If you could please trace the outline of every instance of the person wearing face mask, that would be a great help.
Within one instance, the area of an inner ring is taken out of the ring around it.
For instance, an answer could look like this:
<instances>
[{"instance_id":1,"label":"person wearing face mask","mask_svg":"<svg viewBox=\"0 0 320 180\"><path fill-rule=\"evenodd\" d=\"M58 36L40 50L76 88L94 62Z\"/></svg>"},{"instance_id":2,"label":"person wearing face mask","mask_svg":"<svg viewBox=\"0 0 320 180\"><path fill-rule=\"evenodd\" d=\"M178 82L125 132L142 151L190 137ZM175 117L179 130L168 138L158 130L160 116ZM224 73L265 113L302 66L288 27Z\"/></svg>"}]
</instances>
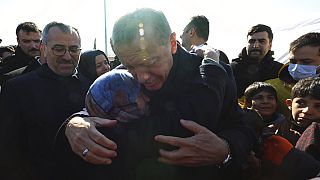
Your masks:
<instances>
[{"instance_id":1,"label":"person wearing face mask","mask_svg":"<svg viewBox=\"0 0 320 180\"><path fill-rule=\"evenodd\" d=\"M234 74L236 82L237 88L237 92L238 98L242 97L245 90L249 85L256 81L264 81L278 77L278 72L283 65L283 64L274 60L273 56L273 51L271 51L273 37L273 33L270 27L262 24L259 24L252 27L249 31L247 35L247 47L243 48L243 49L238 58L232 60L231 64Z\"/></svg>"},{"instance_id":2,"label":"person wearing face mask","mask_svg":"<svg viewBox=\"0 0 320 180\"><path fill-rule=\"evenodd\" d=\"M291 75L294 80L298 81L298 80L310 77L319 77L320 65L309 65L297 64L289 63L288 67L288 71L290 75Z\"/></svg>"},{"instance_id":3,"label":"person wearing face mask","mask_svg":"<svg viewBox=\"0 0 320 180\"><path fill-rule=\"evenodd\" d=\"M280 70L278 74L278 78L266 81L273 85L276 89L280 104L280 110L285 116L289 118L291 114L285 103L284 103L286 99L290 98L291 90L295 83L302 79L310 77L318 77L320 72L320 32L311 32L301 36L292 42L290 43L289 52L289 62L284 65Z\"/></svg>"}]
</instances>

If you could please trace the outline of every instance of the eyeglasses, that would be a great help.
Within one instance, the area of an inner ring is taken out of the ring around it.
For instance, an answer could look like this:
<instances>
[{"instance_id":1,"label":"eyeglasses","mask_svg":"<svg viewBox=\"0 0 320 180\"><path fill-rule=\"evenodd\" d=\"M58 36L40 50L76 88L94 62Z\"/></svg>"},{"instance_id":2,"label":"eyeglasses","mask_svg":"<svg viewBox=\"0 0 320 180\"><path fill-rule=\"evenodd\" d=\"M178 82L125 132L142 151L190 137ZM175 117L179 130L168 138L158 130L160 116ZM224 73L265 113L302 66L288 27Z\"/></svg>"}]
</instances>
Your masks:
<instances>
[{"instance_id":1,"label":"eyeglasses","mask_svg":"<svg viewBox=\"0 0 320 180\"><path fill-rule=\"evenodd\" d=\"M67 49L64 47L52 47L51 50L52 50L54 55L58 56L62 56L66 54L65 53L68 51L71 56L75 56L79 55L79 54L81 50L81 48L77 47L71 47L68 49Z\"/></svg>"}]
</instances>

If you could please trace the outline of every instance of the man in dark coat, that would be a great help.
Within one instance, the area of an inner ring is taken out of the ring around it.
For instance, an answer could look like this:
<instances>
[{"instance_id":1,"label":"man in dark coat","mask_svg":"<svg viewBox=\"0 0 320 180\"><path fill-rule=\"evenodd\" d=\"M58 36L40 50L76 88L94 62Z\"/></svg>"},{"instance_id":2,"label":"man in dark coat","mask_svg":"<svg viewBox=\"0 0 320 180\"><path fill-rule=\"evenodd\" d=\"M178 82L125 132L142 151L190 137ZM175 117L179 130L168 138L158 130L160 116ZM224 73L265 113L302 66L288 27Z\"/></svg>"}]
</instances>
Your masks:
<instances>
[{"instance_id":1,"label":"man in dark coat","mask_svg":"<svg viewBox=\"0 0 320 180\"><path fill-rule=\"evenodd\" d=\"M205 16L201 15L202 16L193 16L190 21L186 26L183 31L182 35L180 37L182 41L181 43L184 48L192 53L196 48L200 48L202 46L207 46L207 42L209 37L209 21ZM219 50L219 60L229 64L229 60L227 56L223 51Z\"/></svg>"},{"instance_id":2,"label":"man in dark coat","mask_svg":"<svg viewBox=\"0 0 320 180\"><path fill-rule=\"evenodd\" d=\"M74 28L61 23L52 22L45 27L43 35L43 42L40 47L41 52L48 63L34 71L9 80L3 85L0 97L0 112L1 116L0 127L0 136L1 140L0 147L1 158L0 163L0 167L2 170L0 179L21 179L30 180L62 179L58 177L62 173L64 168L59 169L65 164L57 164L56 158L53 154L52 148L56 133L61 125L67 117L83 108L84 104L84 98L89 85L84 84L77 76L76 68L79 60L81 43L78 31Z\"/></svg>"},{"instance_id":3,"label":"man in dark coat","mask_svg":"<svg viewBox=\"0 0 320 180\"><path fill-rule=\"evenodd\" d=\"M20 75L24 70L27 65L31 62L36 61L34 57L40 56L40 53L39 48L40 42L41 32L34 22L25 22L20 24L19 24L17 28L16 29L16 34L17 38L18 46L16 47L15 54L4 59L2 61L0 69L0 85L7 80L13 77Z\"/></svg>"},{"instance_id":4,"label":"man in dark coat","mask_svg":"<svg viewBox=\"0 0 320 180\"><path fill-rule=\"evenodd\" d=\"M247 47L243 48L243 49L238 58L232 60L231 65L235 77L237 88L237 94L238 98L242 97L245 90L249 85L256 81L265 81L269 79L273 79L278 77L278 73L283 64L274 60L273 56L273 51L271 51L273 36L272 31L270 27L262 24L258 24L250 29L247 35L247 39L248 43Z\"/></svg>"},{"instance_id":5,"label":"man in dark coat","mask_svg":"<svg viewBox=\"0 0 320 180\"><path fill-rule=\"evenodd\" d=\"M135 174L130 179L237 179L241 165L246 159L255 139L253 131L245 125L242 120L243 115L239 109L236 99L235 84L231 68L223 62L218 62L205 56L205 59L187 52L177 44L175 32L173 33L163 13L150 9L139 9L122 17L114 26L112 40L112 46L115 53L126 68L140 83L144 92L150 99L150 117L133 128L129 132L128 141L119 143L108 134L111 130L104 130L105 137L96 130L95 126L104 126L114 124L111 120L92 117L83 118L73 117L67 125L66 134L73 151L86 161L95 164L104 164L100 166L92 166L97 169L102 167L117 166L118 161L114 158L119 152L119 159L123 158L123 153L133 159L141 157L145 161L128 161L135 162L132 169L128 168ZM87 179L112 178L112 174L105 173L103 176L97 177L95 172ZM128 175L128 171L119 168L115 177L120 179L124 175ZM136 133L138 137L135 141Z\"/></svg>"}]
</instances>

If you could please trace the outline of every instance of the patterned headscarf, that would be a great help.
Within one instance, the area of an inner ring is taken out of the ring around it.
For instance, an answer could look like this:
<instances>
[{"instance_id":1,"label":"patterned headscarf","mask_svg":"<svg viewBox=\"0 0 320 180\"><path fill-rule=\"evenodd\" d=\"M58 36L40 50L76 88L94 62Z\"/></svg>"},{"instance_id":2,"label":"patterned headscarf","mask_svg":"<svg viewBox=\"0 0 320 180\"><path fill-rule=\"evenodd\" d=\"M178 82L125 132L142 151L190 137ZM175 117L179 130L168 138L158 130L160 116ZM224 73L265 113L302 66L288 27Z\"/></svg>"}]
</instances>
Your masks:
<instances>
[{"instance_id":1,"label":"patterned headscarf","mask_svg":"<svg viewBox=\"0 0 320 180\"><path fill-rule=\"evenodd\" d=\"M137 97L140 93L140 85L127 70L119 69L115 69L102 75L98 78L94 82L91 86L87 94L86 101L86 107L90 115L95 116L106 118L111 118L126 122L135 119L139 118L143 112L138 109L136 102Z\"/></svg>"}]
</instances>

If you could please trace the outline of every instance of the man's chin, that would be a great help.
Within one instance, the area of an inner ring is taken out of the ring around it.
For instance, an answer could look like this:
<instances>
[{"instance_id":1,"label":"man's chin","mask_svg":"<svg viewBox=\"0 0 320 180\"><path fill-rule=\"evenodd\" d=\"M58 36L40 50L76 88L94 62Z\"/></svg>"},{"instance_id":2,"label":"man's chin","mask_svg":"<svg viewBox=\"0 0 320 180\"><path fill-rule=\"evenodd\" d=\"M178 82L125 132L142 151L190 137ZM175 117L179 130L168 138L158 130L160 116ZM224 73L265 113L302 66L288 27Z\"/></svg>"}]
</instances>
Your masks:
<instances>
[{"instance_id":1,"label":"man's chin","mask_svg":"<svg viewBox=\"0 0 320 180\"><path fill-rule=\"evenodd\" d=\"M151 91L155 91L160 89L162 85L160 84L155 84L157 83L153 84L144 84L144 86L147 90Z\"/></svg>"},{"instance_id":2,"label":"man's chin","mask_svg":"<svg viewBox=\"0 0 320 180\"><path fill-rule=\"evenodd\" d=\"M28 55L32 57L40 56L40 52L38 51L29 51Z\"/></svg>"}]
</instances>

